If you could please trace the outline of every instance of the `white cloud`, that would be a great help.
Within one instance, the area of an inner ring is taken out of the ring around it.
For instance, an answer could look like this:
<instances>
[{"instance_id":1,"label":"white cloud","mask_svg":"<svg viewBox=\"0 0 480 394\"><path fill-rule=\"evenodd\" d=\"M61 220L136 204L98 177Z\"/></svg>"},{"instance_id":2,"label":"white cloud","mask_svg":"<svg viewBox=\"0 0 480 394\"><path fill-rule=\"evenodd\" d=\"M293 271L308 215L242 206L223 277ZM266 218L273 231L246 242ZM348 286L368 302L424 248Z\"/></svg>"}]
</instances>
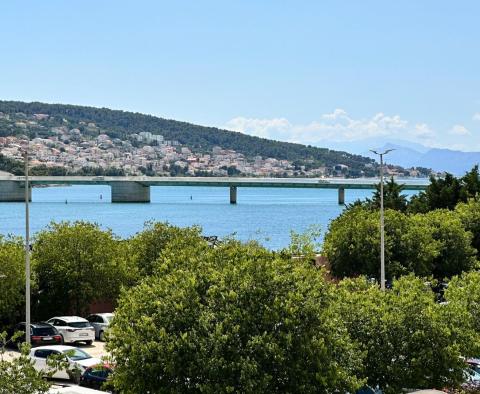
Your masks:
<instances>
[{"instance_id":1,"label":"white cloud","mask_svg":"<svg viewBox=\"0 0 480 394\"><path fill-rule=\"evenodd\" d=\"M450 134L460 136L470 135L471 134L470 132L465 126L457 124L452 127L449 132Z\"/></svg>"},{"instance_id":2,"label":"white cloud","mask_svg":"<svg viewBox=\"0 0 480 394\"><path fill-rule=\"evenodd\" d=\"M380 112L369 118L355 119L342 109L335 109L332 113L322 114L318 120L305 124L292 124L287 118L260 119L240 117L232 119L226 123L225 128L242 132L248 134L267 138L308 144L312 144L327 140L332 141L353 141L367 138L384 136L393 137L409 137L414 140L426 143L436 135L425 123L412 125L398 115L390 116Z\"/></svg>"},{"instance_id":3,"label":"white cloud","mask_svg":"<svg viewBox=\"0 0 480 394\"><path fill-rule=\"evenodd\" d=\"M288 120L284 118L263 119L259 119L240 117L236 117L227 122L226 128L244 133L266 138L274 138L271 136L276 135L279 139L283 133L288 132L292 127Z\"/></svg>"},{"instance_id":4,"label":"white cloud","mask_svg":"<svg viewBox=\"0 0 480 394\"><path fill-rule=\"evenodd\" d=\"M478 121L480 121L480 112L479 114L478 112L473 115L473 120Z\"/></svg>"},{"instance_id":5,"label":"white cloud","mask_svg":"<svg viewBox=\"0 0 480 394\"><path fill-rule=\"evenodd\" d=\"M419 123L421 124L416 124L413 129L409 130L409 134L414 137L416 137L422 139L428 139L433 138L435 137L435 133L428 125L424 123Z\"/></svg>"}]
</instances>

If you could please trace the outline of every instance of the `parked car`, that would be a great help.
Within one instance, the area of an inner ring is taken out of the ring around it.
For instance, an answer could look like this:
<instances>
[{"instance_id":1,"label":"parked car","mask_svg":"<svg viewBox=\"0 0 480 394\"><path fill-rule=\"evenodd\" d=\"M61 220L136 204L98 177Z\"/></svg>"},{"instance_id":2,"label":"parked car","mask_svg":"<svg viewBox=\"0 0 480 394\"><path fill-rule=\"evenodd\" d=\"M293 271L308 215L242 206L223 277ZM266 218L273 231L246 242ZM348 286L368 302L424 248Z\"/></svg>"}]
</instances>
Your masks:
<instances>
[{"instance_id":1,"label":"parked car","mask_svg":"<svg viewBox=\"0 0 480 394\"><path fill-rule=\"evenodd\" d=\"M92 314L87 317L87 319L90 323L95 329L95 337L101 341L105 341L105 333L114 315L113 313L95 313L97 314Z\"/></svg>"},{"instance_id":2,"label":"parked car","mask_svg":"<svg viewBox=\"0 0 480 394\"><path fill-rule=\"evenodd\" d=\"M465 389L480 389L480 359L466 359L467 367L465 373L465 383L461 386Z\"/></svg>"},{"instance_id":3,"label":"parked car","mask_svg":"<svg viewBox=\"0 0 480 394\"><path fill-rule=\"evenodd\" d=\"M37 323L30 323L30 331L31 343L32 347L41 345L56 344L61 344L61 337L56 329L52 325L42 322ZM22 322L17 324L11 333L12 335L21 331L22 335L15 338L14 343L17 344L25 342L26 338L26 322Z\"/></svg>"},{"instance_id":4,"label":"parked car","mask_svg":"<svg viewBox=\"0 0 480 394\"><path fill-rule=\"evenodd\" d=\"M53 317L46 322L54 326L62 337L62 343L73 343L84 342L88 345L92 344L95 338L95 330L87 320L81 317L75 316L63 316L59 317Z\"/></svg>"},{"instance_id":5,"label":"parked car","mask_svg":"<svg viewBox=\"0 0 480 394\"><path fill-rule=\"evenodd\" d=\"M85 387L96 389L100 389L105 388L105 384L108 380L113 371L110 365L104 364L98 364L100 365L95 365L88 368L84 371L80 378L79 385Z\"/></svg>"},{"instance_id":6,"label":"parked car","mask_svg":"<svg viewBox=\"0 0 480 394\"><path fill-rule=\"evenodd\" d=\"M71 379L78 382L79 376L74 373L77 368L81 375L88 367L102 363L101 359L93 357L86 352L76 347L61 345L52 345L48 346L42 346L35 348L30 351L30 357L33 362L34 368L38 371L43 371L46 373L52 369L47 363L48 358L53 355L64 355L68 364L68 369L60 369L54 373L51 377L61 379Z\"/></svg>"},{"instance_id":7,"label":"parked car","mask_svg":"<svg viewBox=\"0 0 480 394\"><path fill-rule=\"evenodd\" d=\"M96 394L101 393L99 394L104 394L104 392L102 391L87 388L78 386L67 385L53 384L50 388L48 392L50 394Z\"/></svg>"}]
</instances>

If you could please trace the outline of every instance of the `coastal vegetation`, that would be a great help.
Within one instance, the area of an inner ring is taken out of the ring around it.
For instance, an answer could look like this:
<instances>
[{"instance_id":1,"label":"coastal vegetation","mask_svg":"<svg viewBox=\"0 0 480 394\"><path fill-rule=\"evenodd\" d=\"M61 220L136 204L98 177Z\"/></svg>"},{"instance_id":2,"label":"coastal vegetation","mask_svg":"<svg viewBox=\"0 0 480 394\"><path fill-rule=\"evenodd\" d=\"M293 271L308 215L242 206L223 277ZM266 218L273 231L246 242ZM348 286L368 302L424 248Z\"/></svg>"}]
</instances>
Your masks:
<instances>
[{"instance_id":1,"label":"coastal vegetation","mask_svg":"<svg viewBox=\"0 0 480 394\"><path fill-rule=\"evenodd\" d=\"M231 238L215 243L203 237L200 228L180 228L164 223L148 222L145 229L129 239L122 239L90 222L54 223L34 237L32 248L32 311L34 320L42 320L56 313L85 313L94 301L107 301L116 306L116 314L106 344L117 365L112 381L121 392L247 392L320 392L353 391L365 384L382 387L385 393L397 393L406 387L458 387L464 377L463 357L478 356L480 340L479 279L471 234L465 231L455 211L442 210L405 218L405 213L389 210L387 219L398 224L398 229L389 233L407 232L395 249L404 249L405 255L396 255L395 262L391 257L387 264L397 267L397 271L388 270L393 287L382 293L373 280L378 259L374 244L365 245L373 251L370 271L363 276L356 272L344 273L355 278L332 281L329 272L312 263L314 243L307 235L294 234L290 247L277 251L269 250L255 242L244 243ZM11 267L8 284L0 280L0 300L10 300L1 304L3 329L19 321L24 299L23 249L20 239L4 238L0 244L1 268ZM367 224L369 230L358 234L376 238L377 219L372 212L358 207L347 211L342 220ZM442 276L453 275L443 296L447 303L439 303L433 278ZM429 250L427 240L434 244Z\"/></svg>"},{"instance_id":2,"label":"coastal vegetation","mask_svg":"<svg viewBox=\"0 0 480 394\"><path fill-rule=\"evenodd\" d=\"M439 194L455 198L454 204L416 211L402 196L401 187L390 181L386 188L386 203L391 205L386 211L386 263L389 288L383 293L377 284L379 260L378 193L370 201L353 204L331 223L321 246L327 267L320 267L312 260L318 250L314 239L319 233L292 234L292 244L283 250L272 251L253 241L244 243L232 238L215 241L203 237L200 227L182 228L165 223L148 222L142 232L124 240L91 222L55 222L34 236L32 244L32 314L34 320L43 320L59 313L85 314L94 302L106 302L115 307L115 315L107 340L107 349L117 362L112 383L123 393L150 392L154 393L305 392L353 392L362 386L381 387L385 394L395 394L406 388L458 388L465 379L465 358L480 355L480 276L478 254L480 231L480 202L477 195L478 169L474 169L463 178L434 183L419 197L427 207L433 207ZM4 237L0 241L0 332L21 320L24 307L24 250L21 238ZM29 371L26 363L18 367Z\"/></svg>"},{"instance_id":3,"label":"coastal vegetation","mask_svg":"<svg viewBox=\"0 0 480 394\"><path fill-rule=\"evenodd\" d=\"M479 268L480 232L480 177L478 165L459 179L449 174L443 179L431 178L431 182L426 190L413 197L408 201L405 195L401 195L402 187L392 180L386 183L384 191L385 221L385 246L386 276L388 280L410 273L422 276L429 276L441 281L475 268ZM380 195L378 189L372 199L353 203L331 222L324 239L322 252L328 261L334 276L345 277L364 275L373 278L379 278L378 257L380 253L379 216Z\"/></svg>"}]
</instances>

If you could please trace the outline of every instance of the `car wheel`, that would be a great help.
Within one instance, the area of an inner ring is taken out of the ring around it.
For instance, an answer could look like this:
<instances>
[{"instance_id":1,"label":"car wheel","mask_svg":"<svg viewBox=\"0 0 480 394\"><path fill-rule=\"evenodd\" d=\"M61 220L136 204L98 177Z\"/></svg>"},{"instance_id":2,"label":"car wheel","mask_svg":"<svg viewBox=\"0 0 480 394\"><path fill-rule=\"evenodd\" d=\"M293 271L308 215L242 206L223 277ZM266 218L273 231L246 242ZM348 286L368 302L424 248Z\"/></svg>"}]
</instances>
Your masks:
<instances>
[{"instance_id":1,"label":"car wheel","mask_svg":"<svg viewBox=\"0 0 480 394\"><path fill-rule=\"evenodd\" d=\"M60 334L60 344L63 345L65 343L64 338L62 334Z\"/></svg>"},{"instance_id":2,"label":"car wheel","mask_svg":"<svg viewBox=\"0 0 480 394\"><path fill-rule=\"evenodd\" d=\"M73 383L78 384L80 383L80 376L81 374L79 370L73 370L75 371L70 371L69 374L70 379Z\"/></svg>"},{"instance_id":3,"label":"car wheel","mask_svg":"<svg viewBox=\"0 0 480 394\"><path fill-rule=\"evenodd\" d=\"M85 342L87 346L88 346L92 345L93 341L91 340L89 340Z\"/></svg>"},{"instance_id":4,"label":"car wheel","mask_svg":"<svg viewBox=\"0 0 480 394\"><path fill-rule=\"evenodd\" d=\"M104 331L101 331L99 334L99 340L103 342L105 341L105 335Z\"/></svg>"}]
</instances>

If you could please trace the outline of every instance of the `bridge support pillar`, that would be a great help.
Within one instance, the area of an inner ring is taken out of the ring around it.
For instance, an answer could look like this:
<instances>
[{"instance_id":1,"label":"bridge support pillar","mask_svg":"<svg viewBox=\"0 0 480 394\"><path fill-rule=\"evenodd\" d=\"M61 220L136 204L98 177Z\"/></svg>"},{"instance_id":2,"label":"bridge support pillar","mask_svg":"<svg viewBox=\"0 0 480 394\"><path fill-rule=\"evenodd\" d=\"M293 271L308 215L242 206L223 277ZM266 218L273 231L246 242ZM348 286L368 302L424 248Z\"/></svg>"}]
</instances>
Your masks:
<instances>
[{"instance_id":1,"label":"bridge support pillar","mask_svg":"<svg viewBox=\"0 0 480 394\"><path fill-rule=\"evenodd\" d=\"M340 205L344 205L345 203L345 189L343 187L339 187L341 188L338 188L338 204Z\"/></svg>"},{"instance_id":2,"label":"bridge support pillar","mask_svg":"<svg viewBox=\"0 0 480 394\"><path fill-rule=\"evenodd\" d=\"M237 186L230 186L230 204L236 204L237 202Z\"/></svg>"},{"instance_id":3,"label":"bridge support pillar","mask_svg":"<svg viewBox=\"0 0 480 394\"><path fill-rule=\"evenodd\" d=\"M150 186L145 186L136 182L116 182L111 184L111 199L112 203L146 203L150 202Z\"/></svg>"},{"instance_id":4,"label":"bridge support pillar","mask_svg":"<svg viewBox=\"0 0 480 394\"><path fill-rule=\"evenodd\" d=\"M23 182L13 181L4 181L0 183L0 202L25 202L25 185ZM29 201L31 201L31 186L29 192Z\"/></svg>"}]
</instances>

